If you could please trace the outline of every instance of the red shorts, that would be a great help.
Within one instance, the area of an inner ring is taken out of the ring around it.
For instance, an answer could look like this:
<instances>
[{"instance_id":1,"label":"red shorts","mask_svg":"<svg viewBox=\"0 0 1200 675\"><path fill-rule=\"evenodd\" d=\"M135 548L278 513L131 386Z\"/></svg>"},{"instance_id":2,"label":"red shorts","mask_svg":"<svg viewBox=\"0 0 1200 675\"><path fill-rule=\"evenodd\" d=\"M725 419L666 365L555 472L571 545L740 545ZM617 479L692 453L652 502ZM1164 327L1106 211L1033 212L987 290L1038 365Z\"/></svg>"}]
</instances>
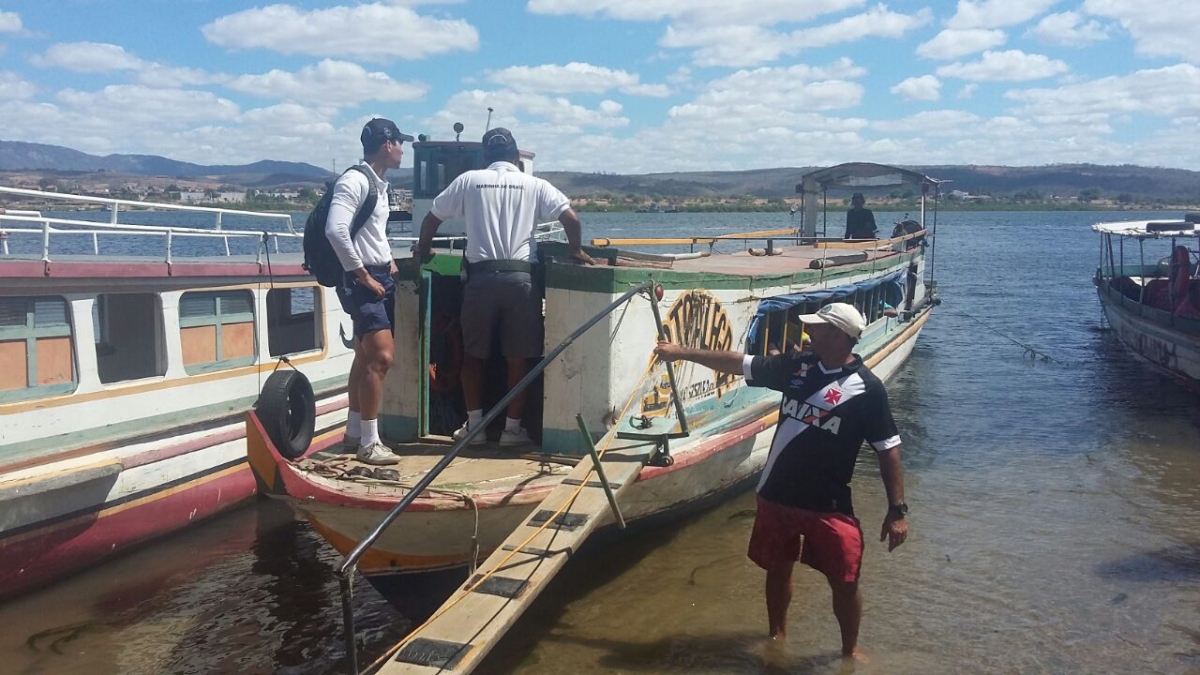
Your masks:
<instances>
[{"instance_id":1,"label":"red shorts","mask_svg":"<svg viewBox=\"0 0 1200 675\"><path fill-rule=\"evenodd\" d=\"M759 496L757 500L757 509L747 557L764 569L775 569L798 560L822 573L832 582L857 582L860 574L864 542L858 519L841 513L804 510L772 502Z\"/></svg>"}]
</instances>

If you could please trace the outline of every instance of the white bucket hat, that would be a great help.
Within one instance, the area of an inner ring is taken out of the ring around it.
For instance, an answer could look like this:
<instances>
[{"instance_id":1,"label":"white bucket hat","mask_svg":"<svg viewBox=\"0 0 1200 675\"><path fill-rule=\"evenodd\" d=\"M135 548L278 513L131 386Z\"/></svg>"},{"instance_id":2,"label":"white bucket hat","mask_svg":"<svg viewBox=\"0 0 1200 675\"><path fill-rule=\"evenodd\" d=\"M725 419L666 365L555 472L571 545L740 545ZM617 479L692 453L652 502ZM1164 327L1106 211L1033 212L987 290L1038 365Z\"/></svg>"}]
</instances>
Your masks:
<instances>
[{"instance_id":1,"label":"white bucket hat","mask_svg":"<svg viewBox=\"0 0 1200 675\"><path fill-rule=\"evenodd\" d=\"M861 313L852 305L845 303L832 303L822 307L814 314L799 315L799 321L808 324L831 324L850 336L857 339L865 328L866 322Z\"/></svg>"}]
</instances>

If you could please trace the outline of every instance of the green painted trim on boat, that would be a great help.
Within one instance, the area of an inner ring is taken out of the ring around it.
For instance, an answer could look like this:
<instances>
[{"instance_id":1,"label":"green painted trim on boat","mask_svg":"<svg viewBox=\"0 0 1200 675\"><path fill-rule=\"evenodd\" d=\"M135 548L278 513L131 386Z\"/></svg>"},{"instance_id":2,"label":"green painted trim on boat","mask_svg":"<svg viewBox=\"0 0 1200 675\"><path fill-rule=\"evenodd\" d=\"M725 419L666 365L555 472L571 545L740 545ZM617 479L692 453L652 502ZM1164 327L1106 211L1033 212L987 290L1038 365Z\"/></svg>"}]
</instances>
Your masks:
<instances>
[{"instance_id":1,"label":"green painted trim on boat","mask_svg":"<svg viewBox=\"0 0 1200 675\"><path fill-rule=\"evenodd\" d=\"M463 258L462 254L435 253L430 261L417 265L409 259L402 261L398 266L398 279L417 282L421 280L423 271L433 275L444 276L459 276Z\"/></svg>"},{"instance_id":2,"label":"green painted trim on boat","mask_svg":"<svg viewBox=\"0 0 1200 675\"><path fill-rule=\"evenodd\" d=\"M77 388L78 381L50 385L44 385L4 391L0 391L0 404L14 403L32 399L70 394Z\"/></svg>"},{"instance_id":3,"label":"green painted trim on boat","mask_svg":"<svg viewBox=\"0 0 1200 675\"><path fill-rule=\"evenodd\" d=\"M548 264L545 277L547 288L605 293L620 293L652 277L667 290L684 290L698 288L709 290L739 290L752 291L765 288L796 285L805 286L871 273L880 274L904 267L923 256L921 252L900 254L886 259L883 264L871 261L821 270L803 269L788 273L764 275L743 275L620 267L589 267L552 263Z\"/></svg>"},{"instance_id":4,"label":"green painted trim on boat","mask_svg":"<svg viewBox=\"0 0 1200 675\"><path fill-rule=\"evenodd\" d=\"M103 442L140 436L248 410L253 407L259 396L255 395L201 407L146 417L113 424L82 432L73 432L0 446L0 460L7 462L18 461L41 455L49 455ZM318 398L339 387L345 387L345 376L339 376L312 383Z\"/></svg>"},{"instance_id":5,"label":"green painted trim on boat","mask_svg":"<svg viewBox=\"0 0 1200 675\"><path fill-rule=\"evenodd\" d=\"M382 438L396 442L406 442L418 437L418 420L413 417L393 415L381 413L379 417L379 431Z\"/></svg>"}]
</instances>

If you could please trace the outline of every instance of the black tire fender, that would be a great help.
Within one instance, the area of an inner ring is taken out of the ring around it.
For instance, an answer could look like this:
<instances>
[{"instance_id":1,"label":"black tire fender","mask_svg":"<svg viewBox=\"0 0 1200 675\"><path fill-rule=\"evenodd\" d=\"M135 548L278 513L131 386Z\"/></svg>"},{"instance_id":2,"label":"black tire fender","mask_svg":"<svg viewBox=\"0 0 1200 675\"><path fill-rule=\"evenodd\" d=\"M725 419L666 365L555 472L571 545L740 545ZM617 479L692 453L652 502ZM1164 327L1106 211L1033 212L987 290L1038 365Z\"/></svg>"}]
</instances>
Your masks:
<instances>
[{"instance_id":1,"label":"black tire fender","mask_svg":"<svg viewBox=\"0 0 1200 675\"><path fill-rule=\"evenodd\" d=\"M315 427L315 396L311 385L304 373L291 369L283 369L273 372L264 384L255 408L259 421L280 454L290 460L299 458L307 451L313 439Z\"/></svg>"}]
</instances>

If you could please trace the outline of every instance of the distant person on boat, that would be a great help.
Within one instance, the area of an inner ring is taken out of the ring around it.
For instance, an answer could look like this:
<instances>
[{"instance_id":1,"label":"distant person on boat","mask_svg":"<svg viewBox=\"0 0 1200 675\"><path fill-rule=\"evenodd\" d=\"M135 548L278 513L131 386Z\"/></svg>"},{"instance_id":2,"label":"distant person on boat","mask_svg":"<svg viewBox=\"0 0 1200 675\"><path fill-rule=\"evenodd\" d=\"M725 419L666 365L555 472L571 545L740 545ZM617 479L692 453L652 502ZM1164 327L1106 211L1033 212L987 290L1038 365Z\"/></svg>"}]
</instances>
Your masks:
<instances>
[{"instance_id":1,"label":"distant person on boat","mask_svg":"<svg viewBox=\"0 0 1200 675\"><path fill-rule=\"evenodd\" d=\"M786 351L774 356L754 356L731 351L722 352L681 347L662 340L654 352L662 359L691 361L720 372L744 375L748 385L769 387L783 393L779 423L757 491L757 511L748 549L748 557L766 571L766 600L770 639L780 642L786 638L787 614L792 594L792 570L797 560L825 574L833 593L833 610L841 629L843 657L862 658L857 643L862 610L859 580L864 543L860 524L852 508L850 482L861 445L865 439L876 451L889 506L881 527L880 541L887 540L889 552L905 542L907 529L900 441L883 384L852 351L866 323L854 305L832 302L813 314L799 316L811 338L811 352Z\"/></svg>"},{"instance_id":2,"label":"distant person on boat","mask_svg":"<svg viewBox=\"0 0 1200 675\"><path fill-rule=\"evenodd\" d=\"M345 451L355 451L358 461L376 465L396 464L400 458L382 443L378 431L378 415L381 404L384 377L393 363L394 281L395 266L386 230L390 210L387 198L378 198L372 215L352 240L350 226L358 210L369 195L369 180L375 180L378 195L386 195L389 187L383 177L389 169L399 168L403 154L402 144L414 138L402 133L391 120L376 117L365 125L360 136L365 166L372 178L360 171L347 171L335 182L325 232L346 273L337 290L343 309L352 317L355 353L348 381L349 414L343 445Z\"/></svg>"},{"instance_id":3,"label":"distant person on boat","mask_svg":"<svg viewBox=\"0 0 1200 675\"><path fill-rule=\"evenodd\" d=\"M878 230L873 213L870 209L865 208L865 198L862 193L853 193L851 200L851 206L846 215L846 224L845 239L876 239Z\"/></svg>"},{"instance_id":4,"label":"distant person on boat","mask_svg":"<svg viewBox=\"0 0 1200 675\"><path fill-rule=\"evenodd\" d=\"M421 225L420 239L413 254L422 260L431 255L432 239L443 220L463 216L466 222L465 281L460 319L464 344L462 380L468 419L452 436L460 441L483 420L483 375L485 362L492 356L493 338L498 336L501 353L506 360L508 388L515 386L529 371L529 359L542 355L544 323L542 312L542 294L533 277L536 249L535 228L538 223L556 219L563 225L570 247L570 258L587 265L594 262L581 248L581 222L566 196L547 181L522 172L518 147L510 131L498 126L487 131L482 138L483 156L489 167L462 173L434 200ZM510 402L499 445L509 447L533 443L522 423L527 399L523 391ZM474 437L471 444L482 444L487 440L482 432Z\"/></svg>"}]
</instances>

